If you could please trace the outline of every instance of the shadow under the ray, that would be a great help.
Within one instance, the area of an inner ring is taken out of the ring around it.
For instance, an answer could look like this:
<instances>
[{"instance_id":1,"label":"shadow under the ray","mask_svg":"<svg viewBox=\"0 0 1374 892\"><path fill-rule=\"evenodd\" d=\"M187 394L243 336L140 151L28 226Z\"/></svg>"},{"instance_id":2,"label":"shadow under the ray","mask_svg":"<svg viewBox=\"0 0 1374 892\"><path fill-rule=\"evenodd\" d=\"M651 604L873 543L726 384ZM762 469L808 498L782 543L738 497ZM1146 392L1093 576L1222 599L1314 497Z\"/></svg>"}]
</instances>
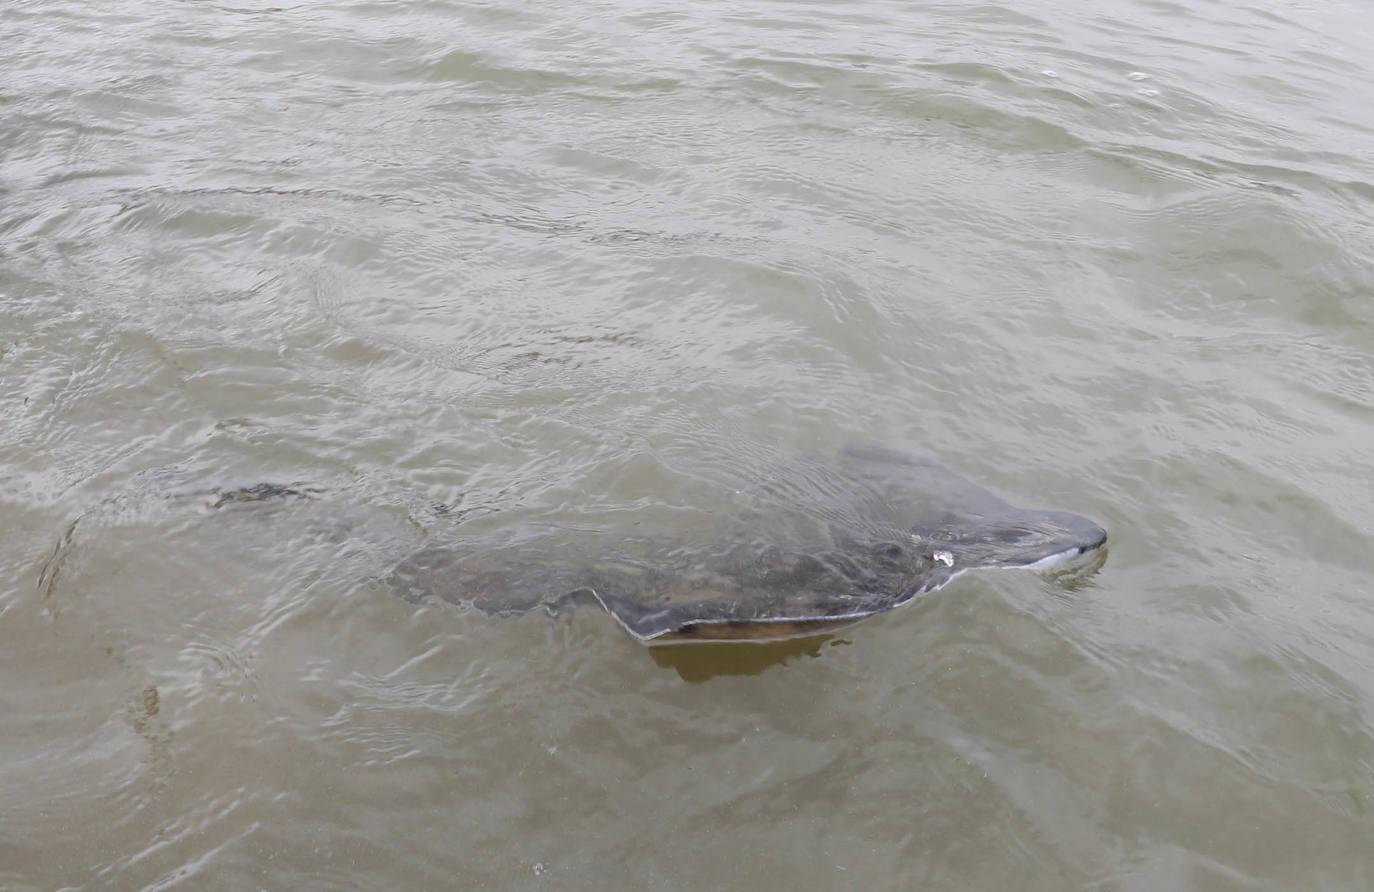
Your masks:
<instances>
[{"instance_id":1,"label":"shadow under the ray","mask_svg":"<svg viewBox=\"0 0 1374 892\"><path fill-rule=\"evenodd\" d=\"M832 633L778 641L662 645L648 648L651 657L659 667L675 669L684 681L698 683L717 676L736 675L757 675L772 666L781 664L799 656L818 657L822 647L828 643L832 646L848 643L845 639L836 639Z\"/></svg>"}]
</instances>

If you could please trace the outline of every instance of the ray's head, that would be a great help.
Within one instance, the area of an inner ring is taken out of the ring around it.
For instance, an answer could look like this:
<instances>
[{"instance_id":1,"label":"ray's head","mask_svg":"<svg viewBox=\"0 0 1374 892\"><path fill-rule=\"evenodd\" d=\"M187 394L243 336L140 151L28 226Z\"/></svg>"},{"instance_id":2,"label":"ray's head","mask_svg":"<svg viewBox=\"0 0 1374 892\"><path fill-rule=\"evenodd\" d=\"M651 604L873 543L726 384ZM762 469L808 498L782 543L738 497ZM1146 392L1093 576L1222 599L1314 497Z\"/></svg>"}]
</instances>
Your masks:
<instances>
[{"instance_id":1,"label":"ray's head","mask_svg":"<svg viewBox=\"0 0 1374 892\"><path fill-rule=\"evenodd\" d=\"M1019 510L993 516L973 516L953 519L933 532L912 533L912 540L929 551L934 562L944 564L956 572L981 568L1015 568L1052 569L1073 565L1094 556L1107 541L1107 531L1090 519L1070 512Z\"/></svg>"}]
</instances>

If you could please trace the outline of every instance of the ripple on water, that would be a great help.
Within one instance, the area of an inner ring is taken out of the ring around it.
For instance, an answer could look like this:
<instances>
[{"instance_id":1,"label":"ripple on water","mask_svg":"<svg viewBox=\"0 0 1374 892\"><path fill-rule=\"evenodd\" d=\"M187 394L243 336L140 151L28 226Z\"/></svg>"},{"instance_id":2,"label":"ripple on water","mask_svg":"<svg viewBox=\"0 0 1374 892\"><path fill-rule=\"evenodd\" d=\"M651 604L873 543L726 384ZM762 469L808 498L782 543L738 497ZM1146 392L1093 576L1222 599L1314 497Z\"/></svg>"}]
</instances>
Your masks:
<instances>
[{"instance_id":1,"label":"ripple on water","mask_svg":"<svg viewBox=\"0 0 1374 892\"><path fill-rule=\"evenodd\" d=\"M4 6L0 192L0 629L6 757L0 764L0 886L156 885L486 887L603 885L608 863L623 886L1368 888L1374 808L1368 478L1370 117L1369 24L1339 4L1244 9L1122 1L1102 8L779 3L746 11L718 4L525 8L518 4L158 5L99 10L62 1ZM400 559L448 537L508 544L655 525L690 543L739 521L770 467L857 441L910 445L1027 504L1058 504L1103 519L1113 531L1109 563L1075 588L1018 576L962 580L916 605L801 650L726 667L701 653L655 659L592 609L498 619L461 605L411 604L384 585ZM216 493L266 482L313 496L216 504Z\"/></svg>"}]
</instances>

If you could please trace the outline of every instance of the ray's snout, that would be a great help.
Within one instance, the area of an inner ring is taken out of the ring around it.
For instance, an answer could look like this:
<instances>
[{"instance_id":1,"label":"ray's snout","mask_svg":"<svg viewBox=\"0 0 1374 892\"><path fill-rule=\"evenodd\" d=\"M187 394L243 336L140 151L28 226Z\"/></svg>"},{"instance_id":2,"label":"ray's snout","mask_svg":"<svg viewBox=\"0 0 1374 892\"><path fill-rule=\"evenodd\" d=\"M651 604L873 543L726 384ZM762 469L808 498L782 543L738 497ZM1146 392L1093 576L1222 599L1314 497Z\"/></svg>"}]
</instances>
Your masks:
<instances>
[{"instance_id":1,"label":"ray's snout","mask_svg":"<svg viewBox=\"0 0 1374 892\"><path fill-rule=\"evenodd\" d=\"M1086 554L1099 548L1107 541L1108 533L1103 527L1086 517L1068 512L1041 512L1062 528L1061 540L1068 546L1077 548L1079 554Z\"/></svg>"},{"instance_id":2,"label":"ray's snout","mask_svg":"<svg viewBox=\"0 0 1374 892\"><path fill-rule=\"evenodd\" d=\"M1080 515L1061 511L1028 511L1013 520L980 529L959 537L959 547L954 551L963 559L958 562L967 568L982 567L1024 567L1047 566L1096 552L1107 540L1107 531L1094 521Z\"/></svg>"}]
</instances>

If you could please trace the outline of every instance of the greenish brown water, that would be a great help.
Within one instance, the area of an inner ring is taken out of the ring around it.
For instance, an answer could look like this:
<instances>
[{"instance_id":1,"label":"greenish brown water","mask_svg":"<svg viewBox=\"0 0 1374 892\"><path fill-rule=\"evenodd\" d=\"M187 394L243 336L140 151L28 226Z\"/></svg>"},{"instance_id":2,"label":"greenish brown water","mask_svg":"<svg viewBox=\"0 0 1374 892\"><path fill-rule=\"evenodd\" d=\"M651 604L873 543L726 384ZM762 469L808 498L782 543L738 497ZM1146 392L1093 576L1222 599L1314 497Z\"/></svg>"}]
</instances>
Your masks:
<instances>
[{"instance_id":1,"label":"greenish brown water","mask_svg":"<svg viewBox=\"0 0 1374 892\"><path fill-rule=\"evenodd\" d=\"M1369 446L1374 442L1374 22L1360 5L1121 2L1102 6L772 2L758 5L351 3L276 7L155 1L108 5L16 1L0 10L0 888L975 889L1367 889L1374 886L1374 572ZM826 639L762 650L648 652L595 609L507 617L397 597L384 580L415 549L469 535L570 528L620 532L649 525L690 542L729 516L767 468L856 442L915 448L1019 503L1083 512L1112 530L1103 570L1074 587L1019 573L964 577L916 604ZM215 491L266 481L320 490L312 496L213 507Z\"/></svg>"}]
</instances>

